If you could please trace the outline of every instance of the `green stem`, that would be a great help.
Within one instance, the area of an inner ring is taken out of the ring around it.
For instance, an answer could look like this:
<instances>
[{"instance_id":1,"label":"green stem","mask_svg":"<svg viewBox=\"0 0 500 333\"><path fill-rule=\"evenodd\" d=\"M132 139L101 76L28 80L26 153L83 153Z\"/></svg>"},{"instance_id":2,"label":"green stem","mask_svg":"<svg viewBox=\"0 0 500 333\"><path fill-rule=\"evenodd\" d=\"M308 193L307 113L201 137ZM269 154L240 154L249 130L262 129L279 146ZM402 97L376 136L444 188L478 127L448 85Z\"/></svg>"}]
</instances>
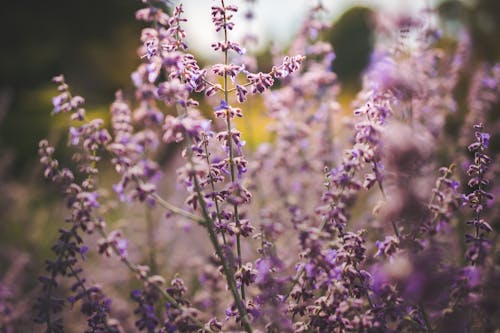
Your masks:
<instances>
[{"instance_id":1,"label":"green stem","mask_svg":"<svg viewBox=\"0 0 500 333\"><path fill-rule=\"evenodd\" d=\"M229 157L230 169L231 181L232 183L236 182L234 159L234 153L232 145L233 140L231 131L232 131L230 112L229 109L226 112L226 121L227 125L228 139L227 144L229 152ZM236 233L237 260L239 269L242 267L242 259L241 242L240 235ZM228 77L227 72L224 72L224 100L228 105ZM234 221L238 229L240 224L238 208L237 204L233 204L233 209ZM228 40L228 35L226 25L226 16L224 13L224 43L227 44ZM243 282L240 287L241 295L242 299L245 300L245 288ZM224 52L224 65L227 66L228 64L228 52L227 48ZM225 5L224 0L221 0L221 4L225 11Z\"/></svg>"},{"instance_id":2,"label":"green stem","mask_svg":"<svg viewBox=\"0 0 500 333\"><path fill-rule=\"evenodd\" d=\"M395 221L391 221L391 225L392 223L393 230L395 234L399 241L400 237L400 234L397 226Z\"/></svg>"},{"instance_id":3,"label":"green stem","mask_svg":"<svg viewBox=\"0 0 500 333\"><path fill-rule=\"evenodd\" d=\"M203 215L206 220L206 225L209 235L210 240L220 260L230 289L235 301L241 320L242 325L247 332L251 333L252 329L248 321L246 310L242 299L237 289L234 270L224 254L222 249L218 241L213 222L209 215L199 182L197 177L195 175L194 180L195 189L199 200Z\"/></svg>"},{"instance_id":4,"label":"green stem","mask_svg":"<svg viewBox=\"0 0 500 333\"><path fill-rule=\"evenodd\" d=\"M209 238L222 265L224 274L226 278L229 288L232 294L241 318L241 324L247 333L252 333L252 329L250 325L244 303L238 292L236 283L234 270L230 263L227 259L218 241L213 219L210 216L204 196L197 176L195 174L194 179L194 188L198 198L204 220L204 224L209 234ZM187 155L188 161L193 169L193 152L191 148L191 138L186 134L187 142Z\"/></svg>"},{"instance_id":5,"label":"green stem","mask_svg":"<svg viewBox=\"0 0 500 333\"><path fill-rule=\"evenodd\" d=\"M165 200L157 194L155 193L154 192L151 196L159 205L168 210L178 215L183 216L198 223L199 224L204 225L205 221L204 219L196 215L182 209L172 204Z\"/></svg>"},{"instance_id":6,"label":"green stem","mask_svg":"<svg viewBox=\"0 0 500 333\"><path fill-rule=\"evenodd\" d=\"M151 273L154 275L158 273L158 268L156 258L156 250L154 234L155 232L155 224L153 220L152 211L151 213L151 208L146 205L145 207L147 235L147 243L149 247L149 265L151 269Z\"/></svg>"},{"instance_id":7,"label":"green stem","mask_svg":"<svg viewBox=\"0 0 500 333\"><path fill-rule=\"evenodd\" d=\"M211 170L211 165L209 156L208 145L208 141L205 141L204 147L205 149L205 154L208 167L208 171L209 177L212 193L215 193L215 182L212 175ZM219 202L218 198L214 195L214 201L216 210L217 218L220 224L222 224L221 217ZM221 233L223 241L223 243L226 247L227 243L226 241L225 234Z\"/></svg>"},{"instance_id":8,"label":"green stem","mask_svg":"<svg viewBox=\"0 0 500 333\"><path fill-rule=\"evenodd\" d=\"M427 314L425 310L422 302L420 302L419 305L419 309L422 315L423 319L425 323L427 332L432 333L433 331L432 326L429 319Z\"/></svg>"}]
</instances>

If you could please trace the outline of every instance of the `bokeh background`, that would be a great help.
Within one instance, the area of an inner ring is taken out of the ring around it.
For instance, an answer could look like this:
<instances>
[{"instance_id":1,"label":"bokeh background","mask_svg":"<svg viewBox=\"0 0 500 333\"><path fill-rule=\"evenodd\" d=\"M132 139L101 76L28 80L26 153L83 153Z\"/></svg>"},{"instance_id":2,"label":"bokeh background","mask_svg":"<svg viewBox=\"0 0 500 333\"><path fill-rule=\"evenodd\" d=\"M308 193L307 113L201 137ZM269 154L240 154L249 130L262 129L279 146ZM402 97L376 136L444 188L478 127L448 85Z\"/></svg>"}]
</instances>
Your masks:
<instances>
[{"instance_id":1,"label":"bokeh background","mask_svg":"<svg viewBox=\"0 0 500 333\"><path fill-rule=\"evenodd\" d=\"M43 181L37 159L37 142L46 136L63 151L66 143L63 131L65 125L50 116L52 110L51 99L56 92L50 78L63 72L75 93L86 97L88 112L106 118L115 90L131 90L130 74L140 62L137 52L142 24L134 21L134 13L142 4L137 0L26 0L2 2L0 14L0 36L2 43L0 55L0 284L16 280L20 313L28 310L37 286L36 276L42 271L44 259L50 257L50 244L55 238L64 214L58 192ZM380 18L389 20L399 14L418 15L424 8L432 8L435 21L443 33L442 47L452 47L461 29L466 28L471 32L474 62L498 62L500 54L500 0L456 1L426 1L374 0L368 1L324 0L323 3L328 10L324 17L335 23L325 38L333 44L337 56L333 66L342 84L341 101L349 101L359 88L361 75L369 61L373 46L373 12L377 11ZM260 64L269 66L272 62L271 47L286 48L298 28L306 10L315 1L305 0L258 0L254 2L233 1L242 7L241 16L245 15L248 6L254 6L255 20L238 25L234 35L241 36L247 31L252 31L258 38L259 42L252 51L258 54ZM186 27L191 52L198 56L202 63L214 61L209 45L216 37L210 24L209 8L213 2L206 0L185 0L186 15L190 20ZM253 127L258 128L261 120L258 116Z\"/></svg>"}]
</instances>

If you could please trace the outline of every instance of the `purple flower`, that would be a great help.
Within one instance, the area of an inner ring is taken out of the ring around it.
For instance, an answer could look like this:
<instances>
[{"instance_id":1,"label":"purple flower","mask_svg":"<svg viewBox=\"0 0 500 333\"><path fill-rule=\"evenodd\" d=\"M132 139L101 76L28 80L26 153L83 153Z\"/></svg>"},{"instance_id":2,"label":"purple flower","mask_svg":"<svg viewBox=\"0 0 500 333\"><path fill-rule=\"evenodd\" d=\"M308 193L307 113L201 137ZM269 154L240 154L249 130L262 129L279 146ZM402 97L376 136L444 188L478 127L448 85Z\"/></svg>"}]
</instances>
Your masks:
<instances>
[{"instance_id":1,"label":"purple flower","mask_svg":"<svg viewBox=\"0 0 500 333\"><path fill-rule=\"evenodd\" d=\"M84 208L85 207L97 208L101 206L100 205L97 199L98 199L98 193L96 192L82 192L78 194L78 198L83 201Z\"/></svg>"},{"instance_id":2,"label":"purple flower","mask_svg":"<svg viewBox=\"0 0 500 333\"><path fill-rule=\"evenodd\" d=\"M84 246L81 246L79 253L80 253L82 260L86 260L86 256L85 255L88 251L88 247L86 245L82 245Z\"/></svg>"},{"instance_id":3,"label":"purple flower","mask_svg":"<svg viewBox=\"0 0 500 333\"><path fill-rule=\"evenodd\" d=\"M489 145L490 135L489 133L480 132L476 132L475 134L478 142L485 148L488 148Z\"/></svg>"},{"instance_id":4,"label":"purple flower","mask_svg":"<svg viewBox=\"0 0 500 333\"><path fill-rule=\"evenodd\" d=\"M126 258L128 255L128 240L123 238L116 240L116 246L120 255L122 258Z\"/></svg>"},{"instance_id":5,"label":"purple flower","mask_svg":"<svg viewBox=\"0 0 500 333\"><path fill-rule=\"evenodd\" d=\"M230 21L233 15L229 12L237 13L238 7L231 5L226 5L225 7L219 6L211 6L211 13L212 21L214 24L218 33L221 29L226 30L232 30L234 27L234 23Z\"/></svg>"},{"instance_id":6,"label":"purple flower","mask_svg":"<svg viewBox=\"0 0 500 333\"><path fill-rule=\"evenodd\" d=\"M300 68L300 66L305 59L305 57L300 55L296 55L298 56L291 56L293 57L285 56L282 64L278 66L273 66L272 71L274 74L275 78L281 78L281 79L286 77L292 73L298 71Z\"/></svg>"},{"instance_id":7,"label":"purple flower","mask_svg":"<svg viewBox=\"0 0 500 333\"><path fill-rule=\"evenodd\" d=\"M243 68L242 66L231 64L227 65L221 64L217 64L212 66L212 71L217 75L222 76L227 75L231 78L234 79Z\"/></svg>"},{"instance_id":8,"label":"purple flower","mask_svg":"<svg viewBox=\"0 0 500 333\"><path fill-rule=\"evenodd\" d=\"M70 127L69 130L69 135L70 143L73 145L78 145L80 141L80 137L82 133L80 128Z\"/></svg>"},{"instance_id":9,"label":"purple flower","mask_svg":"<svg viewBox=\"0 0 500 333\"><path fill-rule=\"evenodd\" d=\"M247 98L248 91L244 86L236 84L236 93L238 102L241 103L245 102Z\"/></svg>"},{"instance_id":10,"label":"purple flower","mask_svg":"<svg viewBox=\"0 0 500 333\"><path fill-rule=\"evenodd\" d=\"M243 115L242 110L239 108L234 108L227 104L227 102L223 100L214 110L215 110L215 114L217 118L225 118L228 116L232 119L236 117L242 117Z\"/></svg>"},{"instance_id":11,"label":"purple flower","mask_svg":"<svg viewBox=\"0 0 500 333\"><path fill-rule=\"evenodd\" d=\"M484 211L488 201L494 199L493 195L484 189L489 183L485 176L492 161L490 157L483 152L488 148L490 134L479 131L483 129L483 124L473 126L476 130L475 134L476 142L472 143L468 148L474 155L474 162L468 166L467 174L470 178L468 185L472 190L472 192L463 196L465 200L473 210L474 214L473 218L466 223L476 228L474 234L466 234L466 242L470 245L466 252L466 258L473 264L481 264L484 262L486 255L490 248L490 242L486 237L493 229L483 217Z\"/></svg>"},{"instance_id":12,"label":"purple flower","mask_svg":"<svg viewBox=\"0 0 500 333\"><path fill-rule=\"evenodd\" d=\"M68 93L65 92L52 98L52 103L54 107L54 111L52 111L56 114L62 111L64 112L68 111L68 109L69 105L67 104L68 98Z\"/></svg>"},{"instance_id":13,"label":"purple flower","mask_svg":"<svg viewBox=\"0 0 500 333\"><path fill-rule=\"evenodd\" d=\"M215 50L213 51L218 51L225 52L229 50L232 50L237 53L241 55L244 55L246 51L245 49L241 47L238 43L229 41L223 42L220 41L215 43L211 44L211 47Z\"/></svg>"},{"instance_id":14,"label":"purple flower","mask_svg":"<svg viewBox=\"0 0 500 333\"><path fill-rule=\"evenodd\" d=\"M260 72L256 74L253 74L249 73L247 76L247 80L248 79L250 84L251 84L253 94L259 93L263 93L264 91L268 89L274 84L274 80L270 74Z\"/></svg>"}]
</instances>

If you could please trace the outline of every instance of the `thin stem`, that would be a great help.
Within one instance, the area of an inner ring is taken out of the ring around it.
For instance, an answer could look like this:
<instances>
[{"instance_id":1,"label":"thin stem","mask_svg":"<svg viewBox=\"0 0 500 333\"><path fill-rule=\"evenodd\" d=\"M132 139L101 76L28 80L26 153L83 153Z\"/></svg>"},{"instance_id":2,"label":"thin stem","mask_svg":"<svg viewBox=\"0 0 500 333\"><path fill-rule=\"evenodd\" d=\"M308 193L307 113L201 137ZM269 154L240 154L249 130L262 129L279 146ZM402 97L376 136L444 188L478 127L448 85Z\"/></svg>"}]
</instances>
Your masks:
<instances>
[{"instance_id":1,"label":"thin stem","mask_svg":"<svg viewBox=\"0 0 500 333\"><path fill-rule=\"evenodd\" d=\"M391 222L393 229L394 232L397 238L400 239L400 234L397 226L395 221L391 221Z\"/></svg>"},{"instance_id":2,"label":"thin stem","mask_svg":"<svg viewBox=\"0 0 500 333\"><path fill-rule=\"evenodd\" d=\"M204 198L202 194L200 185L197 177L195 175L194 180L195 190L196 190L204 218L206 219L206 226L209 233L209 237L220 260L230 289L232 293L241 318L242 325L248 333L252 333L252 329L248 321L246 310L237 289L234 270L229 262L228 262L218 241L213 222L209 215Z\"/></svg>"},{"instance_id":3,"label":"thin stem","mask_svg":"<svg viewBox=\"0 0 500 333\"><path fill-rule=\"evenodd\" d=\"M481 211L475 210L475 238L476 240L479 239L480 229L478 221L479 222L481 218ZM478 183L478 190L476 190L480 193L483 193L482 186L482 181L484 177L484 172L480 170L478 178L481 180Z\"/></svg>"},{"instance_id":4,"label":"thin stem","mask_svg":"<svg viewBox=\"0 0 500 333\"><path fill-rule=\"evenodd\" d=\"M377 162L374 160L372 160L372 169L375 174L375 178L376 176L378 186L383 196L384 200L387 200L387 197L381 180L380 180L378 176L379 172ZM375 123L371 116L370 118L370 116L369 113L366 113L366 118L369 122L373 124Z\"/></svg>"},{"instance_id":5,"label":"thin stem","mask_svg":"<svg viewBox=\"0 0 500 333\"><path fill-rule=\"evenodd\" d=\"M379 172L378 167L376 162L374 161L372 161L372 167L374 172L377 179L377 183L380 191L385 201L387 198L382 181L376 176L380 173Z\"/></svg>"},{"instance_id":6,"label":"thin stem","mask_svg":"<svg viewBox=\"0 0 500 333\"><path fill-rule=\"evenodd\" d=\"M328 151L327 152L327 157L325 162L327 163L326 167L330 168L333 166L334 154L334 135L332 129L332 117L331 112L327 112L327 117L325 126L326 134L325 136L327 141L326 143ZM323 97L325 92L321 92L321 97Z\"/></svg>"},{"instance_id":7,"label":"thin stem","mask_svg":"<svg viewBox=\"0 0 500 333\"><path fill-rule=\"evenodd\" d=\"M292 280L292 284L291 285L285 294L283 298L283 302L287 300L291 293L293 289L297 284L302 276L304 274L305 270L302 265L301 270L297 271L297 272Z\"/></svg>"},{"instance_id":8,"label":"thin stem","mask_svg":"<svg viewBox=\"0 0 500 333\"><path fill-rule=\"evenodd\" d=\"M202 78L203 82L213 87L215 87L218 91L223 92L224 92L224 89L221 88L216 84L204 78Z\"/></svg>"},{"instance_id":9,"label":"thin stem","mask_svg":"<svg viewBox=\"0 0 500 333\"><path fill-rule=\"evenodd\" d=\"M196 221L205 226L209 234L209 238L215 251L221 262L226 279L240 315L242 325L247 333L252 333L252 329L249 322L244 304L237 289L234 270L226 258L218 241L213 220L210 216L205 199L198 179L195 173L194 180L194 188L198 198L202 212L203 218L196 217ZM191 138L188 133L185 133L187 144L187 159L193 169L193 154ZM162 204L166 203L170 210L176 209L177 207L173 207L163 200ZM179 213L182 215L188 214L193 215L193 214L181 210ZM182 113L177 109L178 113Z\"/></svg>"},{"instance_id":10,"label":"thin stem","mask_svg":"<svg viewBox=\"0 0 500 333\"><path fill-rule=\"evenodd\" d=\"M439 183L435 191L433 190L432 196L427 205L428 208L431 209L431 207L434 203L434 201L437 197L436 192L439 192L441 190L443 183L443 179L446 179L453 174L453 170L455 169L455 165L453 162L447 169L444 175L438 178L439 182ZM429 224L430 227L434 226L437 221L438 221L439 217L443 215L444 214L438 211L433 213L433 217ZM415 236L416 238L420 237L423 233L424 231L419 229L419 233Z\"/></svg>"},{"instance_id":11,"label":"thin stem","mask_svg":"<svg viewBox=\"0 0 500 333\"><path fill-rule=\"evenodd\" d=\"M210 160L208 148L208 141L205 141L204 145L206 161L209 169L208 172L211 188L212 192L214 195L213 199L215 204L216 211L217 217L219 224L222 224L219 204L219 200L215 194L215 182L212 173ZM223 241L223 243L226 247L227 243L226 241L225 234L221 233Z\"/></svg>"},{"instance_id":12,"label":"thin stem","mask_svg":"<svg viewBox=\"0 0 500 333\"><path fill-rule=\"evenodd\" d=\"M425 323L427 332L432 333L433 331L432 326L429 319L427 314L425 310L422 302L420 302L419 305L419 309L422 315L423 319Z\"/></svg>"},{"instance_id":13,"label":"thin stem","mask_svg":"<svg viewBox=\"0 0 500 333\"><path fill-rule=\"evenodd\" d=\"M252 329L249 323L244 303L238 292L236 283L234 270L228 261L218 241L213 219L210 216L204 196L202 192L200 184L196 174L194 176L194 188L198 198L204 220L204 224L209 234L209 238L215 251L221 262L226 279L230 290L232 294L241 318L242 325L248 333L252 333ZM191 148L191 138L186 134L187 142L187 155L188 161L193 169L193 152Z\"/></svg>"},{"instance_id":14,"label":"thin stem","mask_svg":"<svg viewBox=\"0 0 500 333\"><path fill-rule=\"evenodd\" d=\"M228 136L227 147L229 151L229 161L230 167L231 181L232 183L236 182L234 159L234 153L232 145L233 140L231 131L232 131L230 112L228 108L226 111L226 119ZM236 237L237 257L238 267L241 268L242 264L241 239L239 234L237 234ZM224 71L224 99L227 104L228 102L228 76L226 71ZM228 34L226 25L226 21L225 6L224 0L221 0L221 4L224 10L224 43L227 44L228 40ZM233 204L233 210L234 220L237 228L239 228L240 224L238 208L237 204ZM241 295L242 299L245 300L245 288L243 282L240 287ZM227 66L228 64L228 52L227 48L224 52L224 65Z\"/></svg>"},{"instance_id":15,"label":"thin stem","mask_svg":"<svg viewBox=\"0 0 500 333\"><path fill-rule=\"evenodd\" d=\"M150 207L146 205L145 207L147 235L147 243L149 247L149 265L151 269L151 274L157 274L158 268L156 258L156 249L154 233L155 233L155 225Z\"/></svg>"},{"instance_id":16,"label":"thin stem","mask_svg":"<svg viewBox=\"0 0 500 333\"><path fill-rule=\"evenodd\" d=\"M175 214L186 217L187 218L201 225L204 225L205 221L204 219L198 216L180 208L172 204L165 200L157 194L155 193L154 193L150 195L159 205Z\"/></svg>"},{"instance_id":17,"label":"thin stem","mask_svg":"<svg viewBox=\"0 0 500 333\"><path fill-rule=\"evenodd\" d=\"M236 87L234 88L228 89L227 92L228 94L236 91L237 90ZM249 86L253 83L249 82L247 82L241 85L239 86L245 87Z\"/></svg>"}]
</instances>

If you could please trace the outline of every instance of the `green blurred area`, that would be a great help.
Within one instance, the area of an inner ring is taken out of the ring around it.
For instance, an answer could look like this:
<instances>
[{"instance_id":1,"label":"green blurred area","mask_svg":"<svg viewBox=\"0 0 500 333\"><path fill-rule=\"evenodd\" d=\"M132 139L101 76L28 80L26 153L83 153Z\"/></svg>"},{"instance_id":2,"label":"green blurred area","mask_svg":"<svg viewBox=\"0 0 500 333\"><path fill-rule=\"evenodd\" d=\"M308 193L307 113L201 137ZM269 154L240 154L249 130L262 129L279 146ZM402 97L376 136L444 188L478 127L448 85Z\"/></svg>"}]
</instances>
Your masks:
<instances>
[{"instance_id":1,"label":"green blurred area","mask_svg":"<svg viewBox=\"0 0 500 333\"><path fill-rule=\"evenodd\" d=\"M26 173L36 159L37 141L49 134L53 121L49 115L52 108L51 99L55 92L54 85L49 81L53 76L64 73L73 89L86 98L88 110L92 112L111 102L113 98L115 90L129 86L131 72L138 63L136 52L140 24L134 21L134 11L141 6L139 1L125 0L95 0L77 1L49 0L47 1L12 1L3 3L0 14L1 38L4 46L0 55L0 94L3 119L0 125L0 148L10 150L14 155L13 164L9 170L12 177L19 177Z\"/></svg>"},{"instance_id":2,"label":"green blurred area","mask_svg":"<svg viewBox=\"0 0 500 333\"><path fill-rule=\"evenodd\" d=\"M136 52L141 25L134 20L134 13L141 5L140 1L126 0L92 0L78 1L50 0L42 1L26 0L3 2L0 12L0 33L2 44L0 55L0 281L18 268L18 258L28 258L28 265L21 267L21 275L15 276L18 288L22 291L17 302L20 307L39 287L37 277L42 272L45 260L52 257L50 248L64 222L65 211L59 192L54 187L43 180L38 162L38 141L45 137L62 147L66 147L63 129L67 126L62 117L54 118L50 116L52 108L51 99L57 93L54 84L50 81L53 76L64 73L75 92L86 97L89 114L106 115L115 90L130 86L130 74L139 62ZM31 318L21 318L24 326L20 331L27 332L34 331Z\"/></svg>"}]
</instances>

